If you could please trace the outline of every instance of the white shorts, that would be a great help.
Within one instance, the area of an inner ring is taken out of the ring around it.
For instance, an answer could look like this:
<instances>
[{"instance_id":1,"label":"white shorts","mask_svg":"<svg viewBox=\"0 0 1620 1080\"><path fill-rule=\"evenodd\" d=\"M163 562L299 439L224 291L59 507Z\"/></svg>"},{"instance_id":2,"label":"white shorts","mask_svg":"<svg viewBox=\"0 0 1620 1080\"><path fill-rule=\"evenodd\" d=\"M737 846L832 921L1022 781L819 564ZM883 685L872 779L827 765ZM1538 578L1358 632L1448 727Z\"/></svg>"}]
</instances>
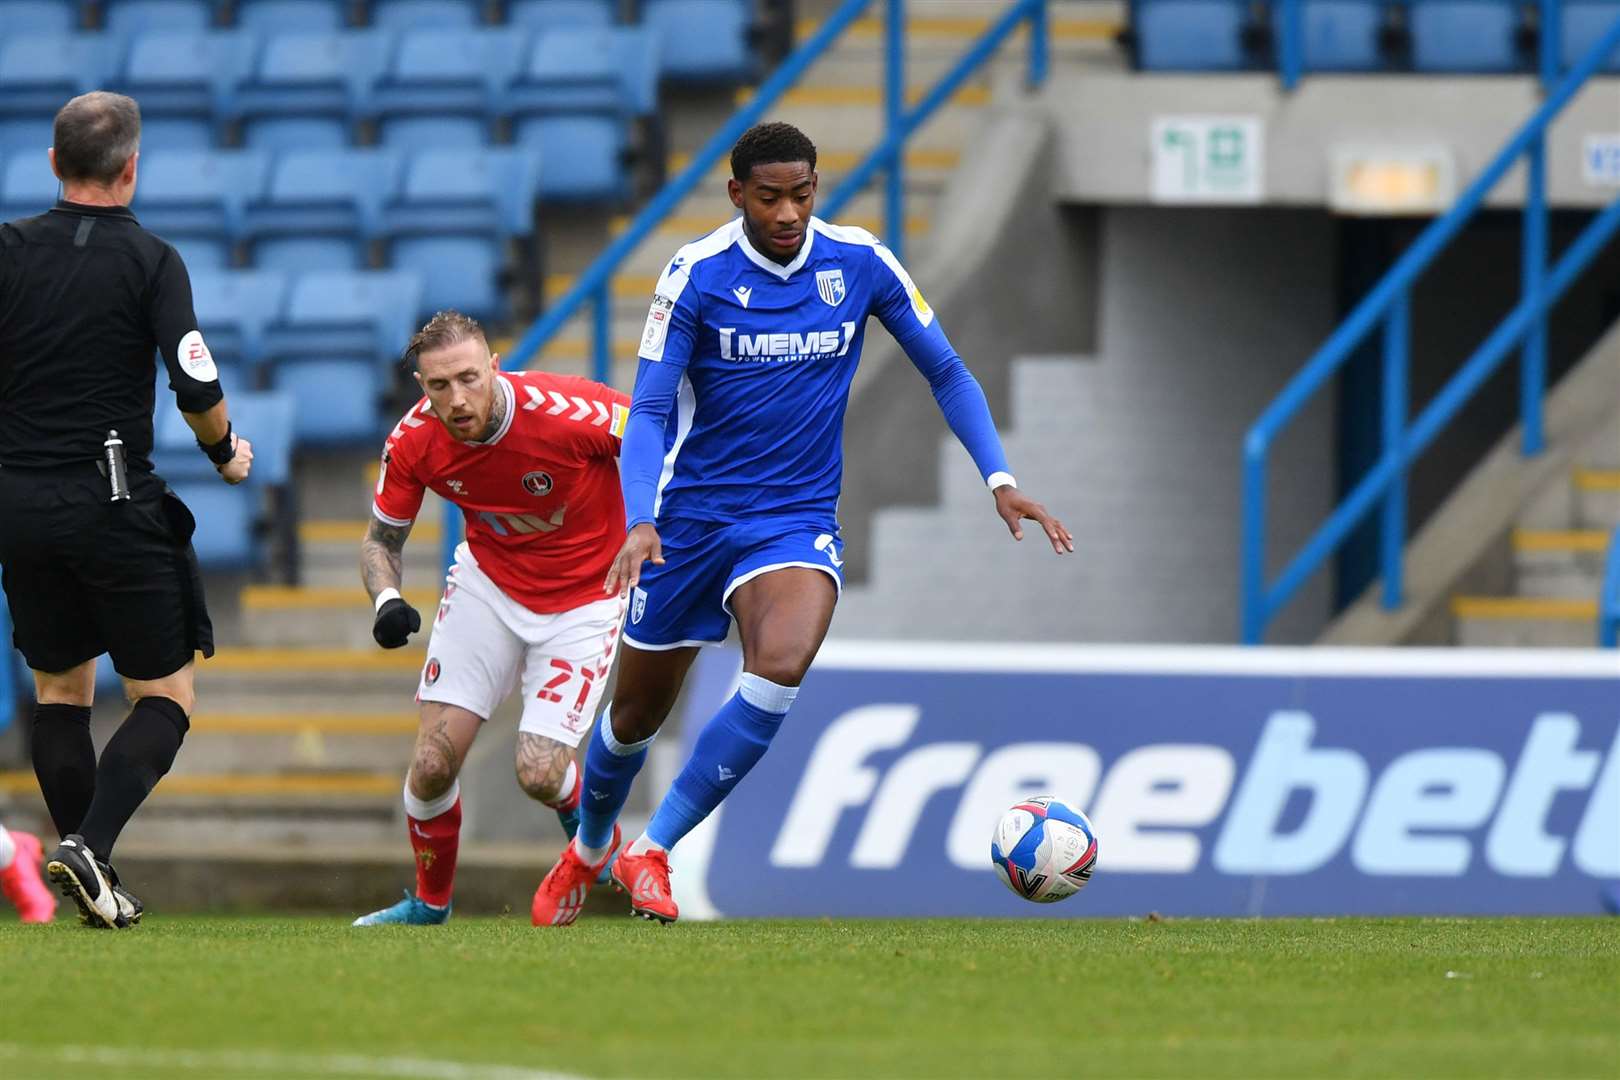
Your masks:
<instances>
[{"instance_id":1,"label":"white shorts","mask_svg":"<svg viewBox=\"0 0 1620 1080\"><path fill-rule=\"evenodd\" d=\"M520 672L524 700L519 729L576 747L590 726L606 683L624 612L622 598L607 598L556 614L534 613L510 598L482 572L466 544L459 545L434 622L416 700L452 704L487 720L512 690Z\"/></svg>"}]
</instances>

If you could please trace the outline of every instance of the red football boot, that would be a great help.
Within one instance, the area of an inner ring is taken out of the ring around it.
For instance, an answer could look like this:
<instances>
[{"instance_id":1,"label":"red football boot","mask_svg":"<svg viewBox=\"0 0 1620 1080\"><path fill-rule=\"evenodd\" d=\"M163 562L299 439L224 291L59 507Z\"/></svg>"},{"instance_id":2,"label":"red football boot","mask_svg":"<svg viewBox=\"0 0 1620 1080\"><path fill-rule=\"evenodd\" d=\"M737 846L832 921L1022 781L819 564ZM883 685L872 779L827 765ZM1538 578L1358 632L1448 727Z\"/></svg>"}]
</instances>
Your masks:
<instances>
[{"instance_id":1,"label":"red football boot","mask_svg":"<svg viewBox=\"0 0 1620 1080\"><path fill-rule=\"evenodd\" d=\"M620 828L616 823L608 853L596 864L588 864L579 855L574 844L570 842L562 855L540 884L534 895L531 908L532 923L536 926L561 926L573 924L581 912L585 901L600 872L612 860L621 840Z\"/></svg>"},{"instance_id":2,"label":"red football boot","mask_svg":"<svg viewBox=\"0 0 1620 1080\"><path fill-rule=\"evenodd\" d=\"M45 883L41 874L42 843L31 834L13 831L10 833L15 845L15 856L10 866L0 873L0 890L17 909L23 923L47 923L52 920L57 904L56 897Z\"/></svg>"},{"instance_id":3,"label":"red football boot","mask_svg":"<svg viewBox=\"0 0 1620 1080\"><path fill-rule=\"evenodd\" d=\"M668 925L678 919L678 908L672 896L669 881L670 870L667 851L655 847L640 855L621 854L612 867L611 876L615 888L629 894L633 913Z\"/></svg>"}]
</instances>

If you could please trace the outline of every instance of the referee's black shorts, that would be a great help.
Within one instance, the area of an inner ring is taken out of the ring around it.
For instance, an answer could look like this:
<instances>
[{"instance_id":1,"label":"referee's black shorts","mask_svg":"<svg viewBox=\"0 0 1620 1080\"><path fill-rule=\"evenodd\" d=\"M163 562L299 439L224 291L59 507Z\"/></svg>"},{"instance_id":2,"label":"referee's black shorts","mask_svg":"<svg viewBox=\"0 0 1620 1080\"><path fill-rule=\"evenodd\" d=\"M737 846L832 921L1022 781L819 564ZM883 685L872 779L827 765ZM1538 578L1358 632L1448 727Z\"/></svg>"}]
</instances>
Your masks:
<instances>
[{"instance_id":1,"label":"referee's black shorts","mask_svg":"<svg viewBox=\"0 0 1620 1080\"><path fill-rule=\"evenodd\" d=\"M196 524L185 504L154 475L130 476L133 500L110 502L108 481L94 463L53 469L0 468L0 577L12 614L15 644L32 669L51 673L67 670L106 652L121 676L141 680L164 678L188 664L196 651L212 656L213 636L191 536Z\"/></svg>"}]
</instances>

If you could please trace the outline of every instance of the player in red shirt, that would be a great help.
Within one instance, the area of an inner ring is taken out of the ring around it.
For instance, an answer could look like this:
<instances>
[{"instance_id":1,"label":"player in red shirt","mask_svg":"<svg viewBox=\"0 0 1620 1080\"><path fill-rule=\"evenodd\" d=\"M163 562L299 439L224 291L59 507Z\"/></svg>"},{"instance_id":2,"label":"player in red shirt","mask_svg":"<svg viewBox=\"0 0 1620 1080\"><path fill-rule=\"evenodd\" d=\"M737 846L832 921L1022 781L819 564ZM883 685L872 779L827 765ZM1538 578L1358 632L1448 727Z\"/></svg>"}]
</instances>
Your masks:
<instances>
[{"instance_id":1,"label":"player in red shirt","mask_svg":"<svg viewBox=\"0 0 1620 1080\"><path fill-rule=\"evenodd\" d=\"M440 312L413 338L406 354L427 397L408 411L386 441L368 533L362 545L362 576L375 605L374 637L383 648L400 648L421 625L420 615L401 596L401 551L428 488L462 508L468 526L439 605L419 686L420 729L404 792L410 842L416 854L417 891L393 906L355 920L357 924L442 924L449 916L461 816L458 773L480 726L519 682L524 696L516 750L517 779L527 794L556 810L571 838L578 819L579 779L573 751L593 720L614 653L624 601L602 597L601 585L626 529L616 460L629 402L628 396L586 379L531 371L503 373L477 322L456 312Z\"/></svg>"}]
</instances>

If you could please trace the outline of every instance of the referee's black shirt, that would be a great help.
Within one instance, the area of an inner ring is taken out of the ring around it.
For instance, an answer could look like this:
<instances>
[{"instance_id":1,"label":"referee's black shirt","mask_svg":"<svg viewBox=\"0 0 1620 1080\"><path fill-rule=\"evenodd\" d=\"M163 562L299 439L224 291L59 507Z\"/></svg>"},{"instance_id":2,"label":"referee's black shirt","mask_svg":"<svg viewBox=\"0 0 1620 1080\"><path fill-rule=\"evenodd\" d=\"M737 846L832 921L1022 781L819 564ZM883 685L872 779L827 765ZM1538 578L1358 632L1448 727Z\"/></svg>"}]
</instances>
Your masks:
<instances>
[{"instance_id":1,"label":"referee's black shirt","mask_svg":"<svg viewBox=\"0 0 1620 1080\"><path fill-rule=\"evenodd\" d=\"M154 355L160 349L182 412L203 413L223 398L215 367L198 330L188 273L174 247L142 228L128 208L84 205L62 201L45 214L0 225L0 467L43 468L98 461L108 429L119 431L130 472L150 472L153 441Z\"/></svg>"}]
</instances>

